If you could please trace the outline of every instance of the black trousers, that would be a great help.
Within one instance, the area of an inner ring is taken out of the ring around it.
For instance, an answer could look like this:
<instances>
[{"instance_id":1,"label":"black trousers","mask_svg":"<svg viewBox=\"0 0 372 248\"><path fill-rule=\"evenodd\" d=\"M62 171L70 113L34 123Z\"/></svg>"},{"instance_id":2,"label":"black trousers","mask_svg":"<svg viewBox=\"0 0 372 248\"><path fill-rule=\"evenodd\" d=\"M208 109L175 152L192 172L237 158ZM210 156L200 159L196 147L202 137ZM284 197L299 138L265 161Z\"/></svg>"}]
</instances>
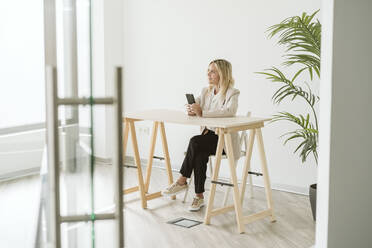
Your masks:
<instances>
[{"instance_id":1,"label":"black trousers","mask_svg":"<svg viewBox=\"0 0 372 248\"><path fill-rule=\"evenodd\" d=\"M191 138L188 147L187 152L182 165L180 172L184 177L190 178L193 170L194 170L194 176L195 192L196 194L205 192L204 187L206 177L206 173L208 160L210 155L215 155L218 140L218 136L212 130L205 129L201 135L197 135Z\"/></svg>"}]
</instances>

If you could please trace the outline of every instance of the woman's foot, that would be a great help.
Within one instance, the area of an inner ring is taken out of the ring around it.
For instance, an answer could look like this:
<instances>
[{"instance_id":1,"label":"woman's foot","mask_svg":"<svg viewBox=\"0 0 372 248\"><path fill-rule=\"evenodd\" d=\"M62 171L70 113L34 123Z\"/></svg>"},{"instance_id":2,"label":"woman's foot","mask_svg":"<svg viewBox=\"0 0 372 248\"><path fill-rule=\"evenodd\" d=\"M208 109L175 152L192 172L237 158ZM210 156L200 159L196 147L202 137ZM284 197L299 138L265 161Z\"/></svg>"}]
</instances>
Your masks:
<instances>
[{"instance_id":1,"label":"woman's foot","mask_svg":"<svg viewBox=\"0 0 372 248\"><path fill-rule=\"evenodd\" d=\"M205 205L204 202L204 198L202 198L197 195L194 198L192 203L190 207L189 205L189 211L198 211Z\"/></svg>"},{"instance_id":2,"label":"woman's foot","mask_svg":"<svg viewBox=\"0 0 372 248\"><path fill-rule=\"evenodd\" d=\"M187 189L188 187L186 180L184 182L181 180L180 179L175 182L167 187L167 188L162 191L162 194L168 196L172 196L180 193Z\"/></svg>"}]
</instances>

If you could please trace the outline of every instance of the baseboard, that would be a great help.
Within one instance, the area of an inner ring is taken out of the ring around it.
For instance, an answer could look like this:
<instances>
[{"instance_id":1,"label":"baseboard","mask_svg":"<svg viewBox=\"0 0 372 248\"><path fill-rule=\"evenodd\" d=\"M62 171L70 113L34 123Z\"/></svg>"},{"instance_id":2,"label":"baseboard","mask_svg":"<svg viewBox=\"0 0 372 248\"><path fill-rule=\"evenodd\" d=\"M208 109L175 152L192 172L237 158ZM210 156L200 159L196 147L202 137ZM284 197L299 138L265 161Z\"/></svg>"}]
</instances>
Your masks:
<instances>
[{"instance_id":1,"label":"baseboard","mask_svg":"<svg viewBox=\"0 0 372 248\"><path fill-rule=\"evenodd\" d=\"M308 196L309 194L309 188L307 187L293 186L295 185L279 184L276 183L272 184L272 189L286 192L293 193L297 194L304 195Z\"/></svg>"},{"instance_id":2,"label":"baseboard","mask_svg":"<svg viewBox=\"0 0 372 248\"><path fill-rule=\"evenodd\" d=\"M108 158L94 157L94 161L98 164L106 165L107 164L112 164L112 159Z\"/></svg>"},{"instance_id":3,"label":"baseboard","mask_svg":"<svg viewBox=\"0 0 372 248\"><path fill-rule=\"evenodd\" d=\"M33 167L35 168L30 168L22 170L12 172L8 173L7 173L0 175L0 182L8 181L17 179L28 176L40 174L40 167Z\"/></svg>"}]
</instances>

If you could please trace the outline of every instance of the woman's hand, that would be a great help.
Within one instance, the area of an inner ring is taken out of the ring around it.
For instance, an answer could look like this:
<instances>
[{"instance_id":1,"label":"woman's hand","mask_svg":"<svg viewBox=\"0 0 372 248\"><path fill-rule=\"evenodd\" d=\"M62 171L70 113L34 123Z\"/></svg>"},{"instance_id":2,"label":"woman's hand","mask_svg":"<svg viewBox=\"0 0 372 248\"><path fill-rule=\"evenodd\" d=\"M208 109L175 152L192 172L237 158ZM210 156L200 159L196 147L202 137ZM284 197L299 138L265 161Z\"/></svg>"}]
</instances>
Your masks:
<instances>
[{"instance_id":1,"label":"woman's hand","mask_svg":"<svg viewBox=\"0 0 372 248\"><path fill-rule=\"evenodd\" d=\"M195 104L189 105L188 106L188 114L190 111L191 115L196 115L200 117L202 116L202 110L199 104L193 103Z\"/></svg>"},{"instance_id":2,"label":"woman's hand","mask_svg":"<svg viewBox=\"0 0 372 248\"><path fill-rule=\"evenodd\" d=\"M195 114L191 109L192 104L191 106L191 104L186 104L186 109L189 116L196 116L196 112Z\"/></svg>"}]
</instances>

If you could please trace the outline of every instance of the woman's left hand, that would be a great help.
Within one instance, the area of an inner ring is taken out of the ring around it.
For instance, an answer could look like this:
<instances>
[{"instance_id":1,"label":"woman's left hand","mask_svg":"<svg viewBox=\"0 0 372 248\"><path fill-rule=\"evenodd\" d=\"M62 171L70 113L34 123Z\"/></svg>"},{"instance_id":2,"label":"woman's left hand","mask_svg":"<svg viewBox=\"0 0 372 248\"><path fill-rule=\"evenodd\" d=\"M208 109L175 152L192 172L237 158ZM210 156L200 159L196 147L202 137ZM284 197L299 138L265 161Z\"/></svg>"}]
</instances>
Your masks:
<instances>
[{"instance_id":1,"label":"woman's left hand","mask_svg":"<svg viewBox=\"0 0 372 248\"><path fill-rule=\"evenodd\" d=\"M193 104L192 104L190 108L192 112L194 112L197 116L201 117L202 115L202 110L199 104L195 103Z\"/></svg>"}]
</instances>

